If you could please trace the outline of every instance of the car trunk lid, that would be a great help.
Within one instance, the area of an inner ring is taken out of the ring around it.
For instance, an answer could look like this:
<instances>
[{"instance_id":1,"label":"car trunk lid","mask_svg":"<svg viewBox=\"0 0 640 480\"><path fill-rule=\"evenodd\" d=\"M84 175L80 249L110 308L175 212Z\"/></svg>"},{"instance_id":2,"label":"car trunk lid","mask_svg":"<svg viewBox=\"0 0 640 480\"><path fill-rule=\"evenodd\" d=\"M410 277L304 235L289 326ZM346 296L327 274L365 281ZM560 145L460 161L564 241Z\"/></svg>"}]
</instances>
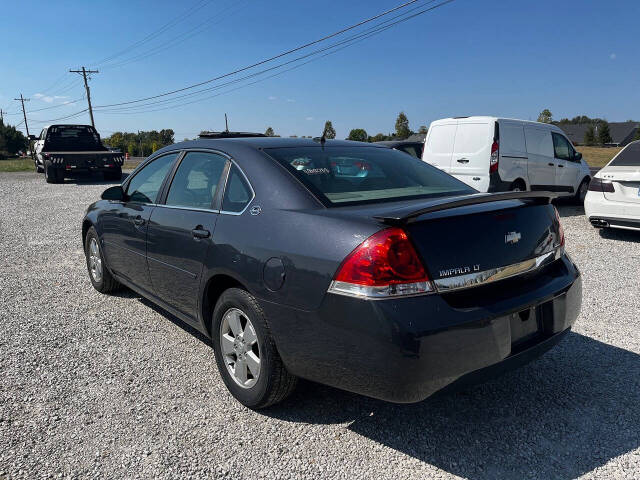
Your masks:
<instances>
[{"instance_id":1,"label":"car trunk lid","mask_svg":"<svg viewBox=\"0 0 640 480\"><path fill-rule=\"evenodd\" d=\"M617 167L608 167L602 171L598 176L604 181L608 181L612 183L614 188L614 192L604 192L604 196L608 200L619 202L640 204L640 167Z\"/></svg>"}]
</instances>

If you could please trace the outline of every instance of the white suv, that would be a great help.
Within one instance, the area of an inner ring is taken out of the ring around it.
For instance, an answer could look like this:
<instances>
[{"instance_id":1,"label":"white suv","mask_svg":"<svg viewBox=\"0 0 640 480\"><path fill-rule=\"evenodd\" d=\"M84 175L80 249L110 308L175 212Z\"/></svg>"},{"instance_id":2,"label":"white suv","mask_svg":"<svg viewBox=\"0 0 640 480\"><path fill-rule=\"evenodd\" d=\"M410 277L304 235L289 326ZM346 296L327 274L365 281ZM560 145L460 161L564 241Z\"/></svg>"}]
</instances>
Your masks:
<instances>
[{"instance_id":1,"label":"white suv","mask_svg":"<svg viewBox=\"0 0 640 480\"><path fill-rule=\"evenodd\" d=\"M559 127L550 124L503 118L476 116L441 119L431 123L426 139L422 159L438 167L481 192L488 192L512 190L542 190L556 192L563 196L574 196L577 201L584 201L591 176L589 167Z\"/></svg>"}]
</instances>

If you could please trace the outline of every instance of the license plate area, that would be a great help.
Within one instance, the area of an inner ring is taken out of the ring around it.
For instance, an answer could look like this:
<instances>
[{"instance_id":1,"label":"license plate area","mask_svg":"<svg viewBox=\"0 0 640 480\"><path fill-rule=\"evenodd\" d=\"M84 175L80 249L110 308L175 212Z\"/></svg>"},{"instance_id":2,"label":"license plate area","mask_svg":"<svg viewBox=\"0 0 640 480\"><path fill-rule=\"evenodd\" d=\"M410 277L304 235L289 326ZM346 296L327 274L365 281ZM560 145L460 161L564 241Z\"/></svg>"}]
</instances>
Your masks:
<instances>
[{"instance_id":1,"label":"license plate area","mask_svg":"<svg viewBox=\"0 0 640 480\"><path fill-rule=\"evenodd\" d=\"M553 327L553 302L551 301L517 312L511 315L510 321L512 353L526 348L529 344L538 342L545 337L545 332L550 332Z\"/></svg>"}]
</instances>

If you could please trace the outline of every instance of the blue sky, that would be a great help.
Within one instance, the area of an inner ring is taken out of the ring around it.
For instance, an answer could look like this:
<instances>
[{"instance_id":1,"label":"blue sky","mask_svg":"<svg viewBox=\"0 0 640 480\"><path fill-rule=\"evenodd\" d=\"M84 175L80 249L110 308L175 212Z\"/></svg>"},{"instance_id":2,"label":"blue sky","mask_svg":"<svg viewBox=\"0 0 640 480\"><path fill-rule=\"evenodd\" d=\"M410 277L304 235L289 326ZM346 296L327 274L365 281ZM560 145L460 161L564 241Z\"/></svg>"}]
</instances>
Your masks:
<instances>
[{"instance_id":1,"label":"blue sky","mask_svg":"<svg viewBox=\"0 0 640 480\"><path fill-rule=\"evenodd\" d=\"M116 130L127 131L174 128L177 140L194 136L202 129L224 129L224 112L230 116L230 129L264 131L270 125L281 135L320 135L325 120L332 120L340 139L352 128L365 128L369 134L392 132L398 111L406 111L413 129L445 116L490 115L535 119L541 110L549 107L556 119L583 114L621 121L640 118L640 39L637 35L640 1L542 0L457 0L449 4L413 19L344 50L265 81L178 108L135 114L130 111L95 111L96 125L104 137ZM162 0L58 1L32 1L2 2L2 47L0 51L0 108L14 114L20 106L11 99L22 93L31 99L27 111L79 100L74 104L28 114L31 133L38 133L45 121L86 109L80 77L64 71L83 65L90 66L118 52L122 55L96 66L101 71L90 81L93 105L104 105L141 98L209 79L315 39L400 4L402 0L326 0L322 2L282 0L187 0L182 3ZM132 45L170 22L183 19L134 49ZM22 119L20 115L9 115L4 118L14 125ZM86 113L67 122L89 123ZM184 17L192 6L201 8Z\"/></svg>"}]
</instances>

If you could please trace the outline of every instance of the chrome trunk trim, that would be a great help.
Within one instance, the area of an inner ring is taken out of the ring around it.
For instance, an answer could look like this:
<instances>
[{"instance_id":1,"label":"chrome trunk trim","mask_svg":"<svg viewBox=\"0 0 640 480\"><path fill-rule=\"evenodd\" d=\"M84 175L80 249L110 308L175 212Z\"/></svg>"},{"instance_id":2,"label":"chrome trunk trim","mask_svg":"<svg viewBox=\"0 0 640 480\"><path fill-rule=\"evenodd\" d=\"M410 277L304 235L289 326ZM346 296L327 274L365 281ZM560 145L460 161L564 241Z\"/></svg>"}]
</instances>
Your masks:
<instances>
[{"instance_id":1,"label":"chrome trunk trim","mask_svg":"<svg viewBox=\"0 0 640 480\"><path fill-rule=\"evenodd\" d=\"M462 275L453 277L441 278L433 281L437 292L443 293L480 286L506 279L534 271L558 258L562 255L562 247L534 258L510 265Z\"/></svg>"}]
</instances>

